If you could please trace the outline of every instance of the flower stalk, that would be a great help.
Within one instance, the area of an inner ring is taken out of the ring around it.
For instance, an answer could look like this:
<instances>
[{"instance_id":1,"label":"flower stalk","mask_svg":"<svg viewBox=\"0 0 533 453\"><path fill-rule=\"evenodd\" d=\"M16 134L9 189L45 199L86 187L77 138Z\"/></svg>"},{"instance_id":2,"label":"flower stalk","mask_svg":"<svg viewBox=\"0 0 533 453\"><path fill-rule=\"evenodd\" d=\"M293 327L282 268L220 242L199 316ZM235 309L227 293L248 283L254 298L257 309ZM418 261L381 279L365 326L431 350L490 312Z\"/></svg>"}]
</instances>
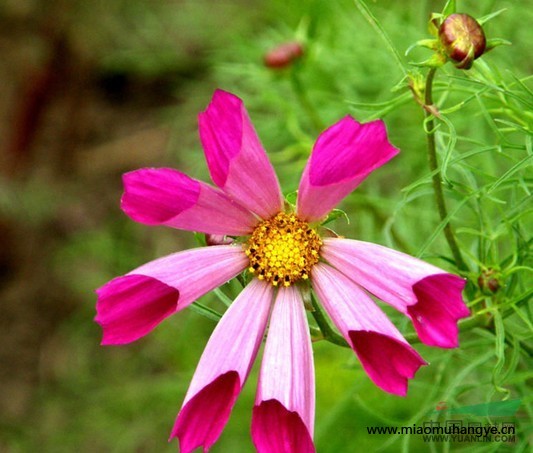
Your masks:
<instances>
[{"instance_id":1,"label":"flower stalk","mask_svg":"<svg viewBox=\"0 0 533 453\"><path fill-rule=\"evenodd\" d=\"M426 79L424 101L425 106L424 110L427 124L427 130L426 134L427 138L428 162L430 170L433 173L432 180L436 203L440 219L443 221L448 217L447 209L442 186L442 180L437 158L435 138L435 124L433 110L433 98L432 94L433 82L437 69L436 67L431 67L428 72ZM455 237L451 224L448 221L444 227L444 234L458 269L464 272L468 271L468 267L463 258Z\"/></svg>"}]
</instances>

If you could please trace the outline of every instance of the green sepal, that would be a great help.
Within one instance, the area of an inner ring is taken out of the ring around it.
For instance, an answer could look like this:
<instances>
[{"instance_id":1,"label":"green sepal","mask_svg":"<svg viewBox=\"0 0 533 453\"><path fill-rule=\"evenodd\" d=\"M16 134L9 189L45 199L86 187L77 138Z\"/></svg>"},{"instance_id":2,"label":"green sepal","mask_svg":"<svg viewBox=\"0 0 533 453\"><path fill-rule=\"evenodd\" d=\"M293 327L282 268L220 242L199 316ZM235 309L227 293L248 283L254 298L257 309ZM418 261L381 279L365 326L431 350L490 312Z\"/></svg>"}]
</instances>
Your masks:
<instances>
[{"instance_id":1,"label":"green sepal","mask_svg":"<svg viewBox=\"0 0 533 453\"><path fill-rule=\"evenodd\" d=\"M297 200L298 191L294 191L287 194L286 194L285 198L285 202L289 204L289 205L293 207L296 206Z\"/></svg>"},{"instance_id":2,"label":"green sepal","mask_svg":"<svg viewBox=\"0 0 533 453\"><path fill-rule=\"evenodd\" d=\"M432 35L436 37L438 36L438 32L440 25L442 22L444 17L441 13L437 13L433 12L432 14L431 12L430 18L428 24L428 32Z\"/></svg>"},{"instance_id":3,"label":"green sepal","mask_svg":"<svg viewBox=\"0 0 533 453\"><path fill-rule=\"evenodd\" d=\"M410 62L411 65L418 67L431 67L438 68L443 66L447 61L447 59L445 55L439 53L435 53L431 58L422 62Z\"/></svg>"},{"instance_id":4,"label":"green sepal","mask_svg":"<svg viewBox=\"0 0 533 453\"><path fill-rule=\"evenodd\" d=\"M481 25L482 25L495 17L499 15L507 10L507 8L504 8L492 13L475 20Z\"/></svg>"},{"instance_id":5,"label":"green sepal","mask_svg":"<svg viewBox=\"0 0 533 453\"><path fill-rule=\"evenodd\" d=\"M307 43L309 38L309 32L311 20L309 16L304 16L300 21L295 32L295 39L300 42L303 43Z\"/></svg>"},{"instance_id":6,"label":"green sepal","mask_svg":"<svg viewBox=\"0 0 533 453\"><path fill-rule=\"evenodd\" d=\"M496 47L503 45L512 45L512 42L509 41L504 39L498 38L490 38L492 39L487 39L486 44L485 52L487 52L495 48Z\"/></svg>"},{"instance_id":7,"label":"green sepal","mask_svg":"<svg viewBox=\"0 0 533 453\"><path fill-rule=\"evenodd\" d=\"M445 17L446 17L456 12L456 0L448 0L448 1L445 5L442 11L442 15Z\"/></svg>"},{"instance_id":8,"label":"green sepal","mask_svg":"<svg viewBox=\"0 0 533 453\"><path fill-rule=\"evenodd\" d=\"M340 209L333 209L329 214L327 218L321 223L321 227L335 220L340 217L345 217L348 224L349 224L349 219L345 211L344 211Z\"/></svg>"},{"instance_id":9,"label":"green sepal","mask_svg":"<svg viewBox=\"0 0 533 453\"><path fill-rule=\"evenodd\" d=\"M440 47L439 41L436 39L424 39L418 41L410 46L409 46L405 52L405 56L407 56L414 48L419 47L427 48L431 50L438 50Z\"/></svg>"}]
</instances>

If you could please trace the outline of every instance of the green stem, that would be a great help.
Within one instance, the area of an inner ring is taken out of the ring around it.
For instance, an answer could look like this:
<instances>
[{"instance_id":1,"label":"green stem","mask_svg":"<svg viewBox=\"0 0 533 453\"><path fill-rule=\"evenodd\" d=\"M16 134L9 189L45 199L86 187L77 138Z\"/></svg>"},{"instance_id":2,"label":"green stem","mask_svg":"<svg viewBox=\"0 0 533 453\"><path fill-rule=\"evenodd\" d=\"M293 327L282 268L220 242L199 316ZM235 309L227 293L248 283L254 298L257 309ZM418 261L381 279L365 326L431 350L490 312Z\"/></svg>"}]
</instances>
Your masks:
<instances>
[{"instance_id":1,"label":"green stem","mask_svg":"<svg viewBox=\"0 0 533 453\"><path fill-rule=\"evenodd\" d=\"M320 117L318 113L309 99L302 83L297 72L298 72L299 67L294 67L291 72L291 83L292 87L297 99L301 106L308 116L310 120L317 132L321 132L326 128Z\"/></svg>"},{"instance_id":2,"label":"green stem","mask_svg":"<svg viewBox=\"0 0 533 453\"><path fill-rule=\"evenodd\" d=\"M345 347L350 347L344 338L333 330L325 316L323 312L314 295L311 293L311 301L314 311L311 312L316 321L318 325L324 339L334 344Z\"/></svg>"},{"instance_id":3,"label":"green stem","mask_svg":"<svg viewBox=\"0 0 533 453\"><path fill-rule=\"evenodd\" d=\"M430 170L433 174L432 179L436 202L438 211L441 221L444 221L448 215L442 185L441 173L438 164L435 139L435 122L433 114L433 107L432 90L434 78L437 68L431 68L427 75L425 89L425 113L427 128L428 161ZM468 267L464 261L461 253L455 238L451 224L448 221L444 227L444 234L449 246L457 266L459 270L468 271Z\"/></svg>"}]
</instances>

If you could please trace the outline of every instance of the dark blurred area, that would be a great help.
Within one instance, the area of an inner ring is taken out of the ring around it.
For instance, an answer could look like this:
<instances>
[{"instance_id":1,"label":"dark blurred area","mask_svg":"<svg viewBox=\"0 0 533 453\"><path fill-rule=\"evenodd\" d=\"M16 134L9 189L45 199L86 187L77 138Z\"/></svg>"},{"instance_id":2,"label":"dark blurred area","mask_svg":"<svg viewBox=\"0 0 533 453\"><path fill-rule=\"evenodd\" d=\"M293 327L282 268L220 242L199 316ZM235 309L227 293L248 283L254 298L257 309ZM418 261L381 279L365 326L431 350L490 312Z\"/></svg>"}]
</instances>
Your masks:
<instances>
[{"instance_id":1,"label":"dark blurred area","mask_svg":"<svg viewBox=\"0 0 533 453\"><path fill-rule=\"evenodd\" d=\"M92 2L81 0L8 0L0 3L0 246L0 429L16 437L21 422L32 423L38 415L36 403L40 387L54 381L70 345L65 340L64 325L81 313L89 320L94 307L93 287L104 282L110 268L126 270L85 254L87 247L85 237L95 237L94 232L105 227L122 238L124 217L118 208L121 188L120 177L123 172L144 166L176 165L181 156L169 153L169 141L175 140L174 151L197 146L195 117L210 96L214 85L210 80L209 55L229 40L232 33L252 27L256 1L169 1L155 2L147 0ZM108 248L108 254L113 262L120 253ZM93 336L97 339L97 326L91 326Z\"/></svg>"}]
</instances>

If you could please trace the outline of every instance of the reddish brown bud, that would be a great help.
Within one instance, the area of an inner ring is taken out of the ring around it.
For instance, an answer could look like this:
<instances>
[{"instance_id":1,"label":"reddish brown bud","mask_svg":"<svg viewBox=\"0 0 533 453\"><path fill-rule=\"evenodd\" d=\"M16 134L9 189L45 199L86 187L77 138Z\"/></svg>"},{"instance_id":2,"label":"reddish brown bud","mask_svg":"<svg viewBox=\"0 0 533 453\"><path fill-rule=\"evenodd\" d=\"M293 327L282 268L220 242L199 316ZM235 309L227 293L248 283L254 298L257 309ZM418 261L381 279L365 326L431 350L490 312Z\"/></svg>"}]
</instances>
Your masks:
<instances>
[{"instance_id":1,"label":"reddish brown bud","mask_svg":"<svg viewBox=\"0 0 533 453\"><path fill-rule=\"evenodd\" d=\"M264 57L264 65L273 69L281 69L290 66L294 61L302 56L304 52L303 45L300 43L295 41L281 44L267 52Z\"/></svg>"},{"instance_id":2,"label":"reddish brown bud","mask_svg":"<svg viewBox=\"0 0 533 453\"><path fill-rule=\"evenodd\" d=\"M461 69L469 69L472 65L474 60L479 57L484 53L486 45L486 40L484 32L480 24L472 17L466 14L455 13L450 15L444 20L439 29L439 38L447 56L452 60L456 62L456 66Z\"/></svg>"},{"instance_id":3,"label":"reddish brown bud","mask_svg":"<svg viewBox=\"0 0 533 453\"><path fill-rule=\"evenodd\" d=\"M499 271L493 268L489 268L484 270L478 278L478 285L482 292L489 295L496 293L500 289L501 285L500 281L501 275Z\"/></svg>"}]
</instances>

